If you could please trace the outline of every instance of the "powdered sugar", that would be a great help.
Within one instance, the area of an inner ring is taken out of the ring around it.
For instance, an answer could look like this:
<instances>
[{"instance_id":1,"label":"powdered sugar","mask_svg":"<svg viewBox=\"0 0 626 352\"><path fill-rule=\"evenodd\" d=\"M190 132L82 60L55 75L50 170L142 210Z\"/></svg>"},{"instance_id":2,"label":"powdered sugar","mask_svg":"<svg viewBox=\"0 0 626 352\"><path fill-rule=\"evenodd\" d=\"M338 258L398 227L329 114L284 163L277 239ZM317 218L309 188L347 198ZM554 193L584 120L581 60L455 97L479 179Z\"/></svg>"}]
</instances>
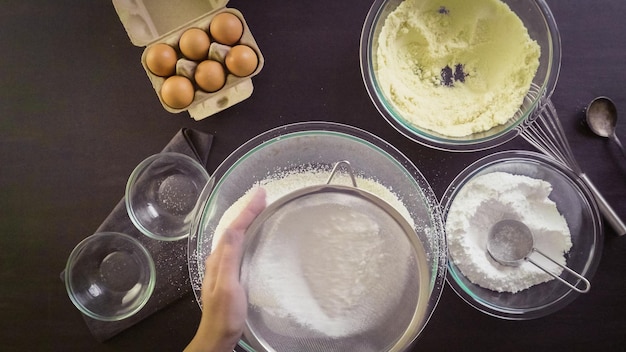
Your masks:
<instances>
[{"instance_id":1,"label":"powdered sugar","mask_svg":"<svg viewBox=\"0 0 626 352\"><path fill-rule=\"evenodd\" d=\"M256 307L271 318L264 319L269 328L279 331L286 326L271 326L272 321L288 320L313 332L333 337L350 335L367 329L399 302L401 291L392 288L402 286L406 279L410 249L408 245L401 246L381 236L379 226L365 214L353 209L338 209L339 205L324 204L319 210L332 221L315 223L299 223L289 224L284 227L293 226L300 236L267 235L256 250L258 254L249 265L248 298L251 305ZM267 178L260 183L266 191L268 204L289 193L304 187L324 184L329 173L312 170L306 170ZM358 188L376 195L390 204L413 226L413 221L406 208L393 192L374 180L357 177ZM248 192L227 210L217 226L215 243L218 239L224 226L232 221L246 203L250 192ZM333 178L333 184L351 185L349 177L345 175L338 175Z\"/></svg>"},{"instance_id":2,"label":"powdered sugar","mask_svg":"<svg viewBox=\"0 0 626 352\"><path fill-rule=\"evenodd\" d=\"M263 187L266 191L266 201L268 205L287 194L302 188L326 183L329 175L327 171L310 168L305 168L305 169L280 173L268 177L259 182L259 186ZM370 192L394 207L413 228L415 224L409 212L404 205L392 191L380 183L373 179L361 177L357 177L357 184L360 189ZM229 225L248 203L252 188L227 209L217 225L214 237L212 242L215 244L223 232L225 226ZM351 180L348 175L338 174L333 179L332 184L351 185Z\"/></svg>"},{"instance_id":3,"label":"powdered sugar","mask_svg":"<svg viewBox=\"0 0 626 352\"><path fill-rule=\"evenodd\" d=\"M450 257L459 269L471 282L494 291L514 293L554 278L527 261L518 267L510 267L499 264L488 255L486 248L487 236L490 228L497 222L503 219L519 220L527 225L533 234L535 241L534 246L561 264L565 265L565 255L572 246L570 231L564 218L559 212L554 202L548 198L552 188L548 182L524 176L500 172L495 172L476 177L461 189L451 205L447 218L446 227ZM562 269L540 256L532 258L542 266L559 275Z\"/></svg>"}]
</instances>

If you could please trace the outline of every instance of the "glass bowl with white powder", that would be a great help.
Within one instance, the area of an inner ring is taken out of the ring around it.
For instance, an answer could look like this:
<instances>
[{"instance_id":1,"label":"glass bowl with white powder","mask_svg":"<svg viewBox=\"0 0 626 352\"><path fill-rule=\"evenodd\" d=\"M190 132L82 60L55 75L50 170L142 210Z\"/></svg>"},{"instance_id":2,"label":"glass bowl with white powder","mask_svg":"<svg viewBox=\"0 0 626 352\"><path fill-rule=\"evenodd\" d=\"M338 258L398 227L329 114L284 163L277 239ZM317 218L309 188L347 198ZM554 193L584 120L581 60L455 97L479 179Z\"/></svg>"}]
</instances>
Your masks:
<instances>
[{"instance_id":1,"label":"glass bowl with white powder","mask_svg":"<svg viewBox=\"0 0 626 352\"><path fill-rule=\"evenodd\" d=\"M441 202L445 218L449 255L447 281L457 294L470 305L487 314L509 320L527 320L545 316L563 308L580 294L527 261L516 267L501 265L488 254L486 244L489 229L497 222L504 219L520 220L529 227L534 237L534 247L588 279L592 279L600 260L603 243L603 231L600 215L594 199L588 189L573 172L560 164L540 154L527 151L504 151L487 156L470 165L456 177L446 191ZM576 279L554 265L531 254L530 259L536 259L550 270L569 282L576 283Z\"/></svg>"},{"instance_id":2,"label":"glass bowl with white powder","mask_svg":"<svg viewBox=\"0 0 626 352\"><path fill-rule=\"evenodd\" d=\"M260 315L282 323L280 329L269 322L263 330L248 320L247 329L261 336L243 338L239 345L247 351L260 351L259 340L277 350L348 350L360 345L363 350L388 350L384 344L400 341L404 322L388 313L415 304L417 322L408 336L402 336L405 346L411 344L423 329L434 310L444 285L447 255L443 225L437 199L425 178L412 162L387 142L365 131L346 125L327 122L307 122L283 126L261 134L241 146L216 169L201 196L189 240L189 265L193 288L199 303L205 260L220 235L222 227L236 215L253 188L260 185L266 190L268 205L291 192L326 183L333 165L342 160L349 161L359 188L375 195L397 210L413 228L426 256L426 267L405 267L401 258L407 251L389 248L372 237L370 231L375 225L366 217L356 216L340 238L334 238L329 246L319 246L320 240L309 237L306 241L278 241L264 246L266 255L249 268L244 264L242 271L249 302L249 320ZM428 283L419 289L421 299L401 294L402 281L393 279L418 272ZM343 171L332 180L339 185L351 185L350 177ZM367 325L372 316L378 316L385 326ZM383 340L394 334L398 334L398 341ZM326 280L326 272L334 275L332 283Z\"/></svg>"},{"instance_id":3,"label":"glass bowl with white powder","mask_svg":"<svg viewBox=\"0 0 626 352\"><path fill-rule=\"evenodd\" d=\"M544 0L483 0L477 1L455 0L375 0L367 16L361 33L360 56L362 77L371 99L380 114L396 129L411 140L433 148L451 151L472 151L490 148L506 142L519 134L522 122L532 116L541 106L542 98L549 98L555 87L559 72L561 50L559 33L551 11Z\"/></svg>"}]
</instances>

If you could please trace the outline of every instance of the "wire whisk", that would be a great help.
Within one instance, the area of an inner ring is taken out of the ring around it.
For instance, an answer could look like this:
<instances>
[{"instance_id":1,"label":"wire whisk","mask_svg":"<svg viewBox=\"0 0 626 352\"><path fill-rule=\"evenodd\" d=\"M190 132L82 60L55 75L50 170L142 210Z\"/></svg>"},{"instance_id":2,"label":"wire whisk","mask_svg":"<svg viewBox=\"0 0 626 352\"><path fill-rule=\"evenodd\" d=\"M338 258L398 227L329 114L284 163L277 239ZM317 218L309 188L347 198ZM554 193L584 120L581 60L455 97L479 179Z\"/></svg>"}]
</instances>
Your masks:
<instances>
[{"instance_id":1,"label":"wire whisk","mask_svg":"<svg viewBox=\"0 0 626 352\"><path fill-rule=\"evenodd\" d=\"M541 152L553 158L557 161L569 168L578 175L582 182L586 184L596 200L600 211L619 236L626 234L626 226L606 200L600 193L589 178L582 170L575 158L569 143L566 137L554 106L550 98L542 97L536 112L523 122L518 128L522 137ZM531 99L533 94L539 94L539 90L534 85L529 93Z\"/></svg>"},{"instance_id":2,"label":"wire whisk","mask_svg":"<svg viewBox=\"0 0 626 352\"><path fill-rule=\"evenodd\" d=\"M579 175L582 171L573 154L572 150L566 137L554 106L549 100L543 103L543 111L532 118L525 120L520 133L522 137L536 148L543 153L552 157L569 168Z\"/></svg>"}]
</instances>

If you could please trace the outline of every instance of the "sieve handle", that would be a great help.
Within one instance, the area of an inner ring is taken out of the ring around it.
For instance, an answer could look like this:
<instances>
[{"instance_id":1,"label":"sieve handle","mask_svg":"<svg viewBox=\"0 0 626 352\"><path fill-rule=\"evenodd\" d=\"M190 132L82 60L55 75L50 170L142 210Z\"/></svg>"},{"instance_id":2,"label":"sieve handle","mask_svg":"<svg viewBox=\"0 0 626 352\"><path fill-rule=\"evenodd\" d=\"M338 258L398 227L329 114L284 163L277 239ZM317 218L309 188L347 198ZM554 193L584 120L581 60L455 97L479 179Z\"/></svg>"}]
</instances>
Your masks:
<instances>
[{"instance_id":1,"label":"sieve handle","mask_svg":"<svg viewBox=\"0 0 626 352\"><path fill-rule=\"evenodd\" d=\"M615 231L617 235L621 236L626 234L626 224L620 219L618 215L615 211L601 194L598 190L593 184L586 174L580 172L579 177L586 183L597 202L600 211L603 215L605 219Z\"/></svg>"},{"instance_id":2,"label":"sieve handle","mask_svg":"<svg viewBox=\"0 0 626 352\"><path fill-rule=\"evenodd\" d=\"M343 165L347 169L350 176L353 187L358 188L356 181L350 162L346 160L342 160L344 161L340 161L335 164L327 181L326 180L326 184L330 184L330 183L337 172L339 168L339 167Z\"/></svg>"},{"instance_id":3,"label":"sieve handle","mask_svg":"<svg viewBox=\"0 0 626 352\"><path fill-rule=\"evenodd\" d=\"M568 267L559 263L553 259L537 249L533 247L532 251L539 254L553 263L557 265L564 270L575 276L577 278L582 282L583 287L582 289L578 287L578 284L572 284L567 281L554 273L548 270L544 267L531 259L527 257L526 259L537 267L553 277L557 279L566 285L580 293L586 293L590 290L591 286L590 282L584 277Z\"/></svg>"}]
</instances>

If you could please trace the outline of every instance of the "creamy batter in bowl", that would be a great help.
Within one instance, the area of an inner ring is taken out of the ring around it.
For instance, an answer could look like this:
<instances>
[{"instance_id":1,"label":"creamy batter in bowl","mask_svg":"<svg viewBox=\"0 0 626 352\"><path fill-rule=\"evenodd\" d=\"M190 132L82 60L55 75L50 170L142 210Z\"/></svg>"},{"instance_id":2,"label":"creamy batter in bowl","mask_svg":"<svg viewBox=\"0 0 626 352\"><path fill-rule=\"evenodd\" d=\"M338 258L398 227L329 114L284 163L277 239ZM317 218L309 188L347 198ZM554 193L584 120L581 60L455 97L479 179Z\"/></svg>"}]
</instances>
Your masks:
<instances>
[{"instance_id":1,"label":"creamy batter in bowl","mask_svg":"<svg viewBox=\"0 0 626 352\"><path fill-rule=\"evenodd\" d=\"M361 38L361 69L366 88L377 109L390 124L410 139L434 148L455 151L470 151L490 148L510 140L520 132L516 127L535 112L542 99L550 96L556 84L560 63L560 40L556 24L547 5L542 0L483 0L470 2L457 0L436 1L426 0L383 1L376 0L367 16Z\"/></svg>"}]
</instances>

